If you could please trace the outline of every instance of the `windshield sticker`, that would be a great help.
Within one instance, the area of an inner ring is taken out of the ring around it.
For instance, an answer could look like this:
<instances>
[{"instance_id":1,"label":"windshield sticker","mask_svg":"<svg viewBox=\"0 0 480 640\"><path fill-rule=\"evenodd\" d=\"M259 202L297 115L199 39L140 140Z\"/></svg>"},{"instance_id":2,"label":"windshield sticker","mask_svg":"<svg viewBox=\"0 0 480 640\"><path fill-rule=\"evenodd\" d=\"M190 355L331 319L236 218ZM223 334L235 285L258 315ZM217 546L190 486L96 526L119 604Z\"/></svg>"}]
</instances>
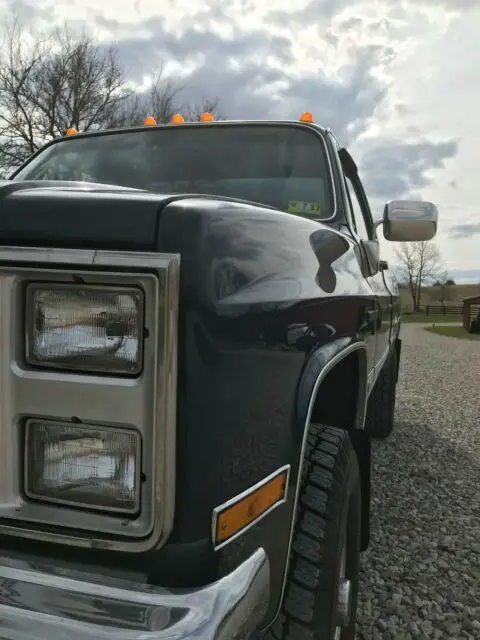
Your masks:
<instances>
[{"instance_id":1,"label":"windshield sticker","mask_svg":"<svg viewBox=\"0 0 480 640\"><path fill-rule=\"evenodd\" d=\"M295 201L289 201L287 211L290 213L306 215L319 216L321 215L321 204L313 202Z\"/></svg>"}]
</instances>

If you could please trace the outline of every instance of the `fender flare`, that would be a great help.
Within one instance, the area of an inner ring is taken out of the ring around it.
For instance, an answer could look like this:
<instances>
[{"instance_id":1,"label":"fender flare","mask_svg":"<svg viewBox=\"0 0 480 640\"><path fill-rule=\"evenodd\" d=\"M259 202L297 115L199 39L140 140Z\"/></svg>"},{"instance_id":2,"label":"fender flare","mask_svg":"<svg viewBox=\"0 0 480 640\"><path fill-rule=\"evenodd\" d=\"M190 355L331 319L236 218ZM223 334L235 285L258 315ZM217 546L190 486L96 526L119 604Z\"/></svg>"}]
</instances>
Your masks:
<instances>
[{"instance_id":1,"label":"fender flare","mask_svg":"<svg viewBox=\"0 0 480 640\"><path fill-rule=\"evenodd\" d=\"M367 379L368 375L366 354L367 345L362 341L347 337L336 340L322 346L311 356L303 372L298 389L295 422L301 432L302 441L301 445L291 524L281 593L278 609L273 619L277 617L280 612L285 594L298 505L302 476L302 470L311 416L318 391L322 382L328 373L345 358L358 351L363 363L359 383L357 401L357 418L353 433L361 437L354 437L353 441L356 451L355 441L364 442L366 433L363 431L367 399Z\"/></svg>"},{"instance_id":2,"label":"fender flare","mask_svg":"<svg viewBox=\"0 0 480 640\"><path fill-rule=\"evenodd\" d=\"M367 381L368 375L366 357L367 345L362 341L355 340L351 338L342 338L324 345L315 351L310 357L302 374L298 388L295 420L297 427L302 432L302 455L305 448L307 431L316 398L320 385L328 373L346 357L352 353L358 351L363 363L359 384L357 406L357 417L355 428L363 429L366 409L367 393Z\"/></svg>"}]
</instances>

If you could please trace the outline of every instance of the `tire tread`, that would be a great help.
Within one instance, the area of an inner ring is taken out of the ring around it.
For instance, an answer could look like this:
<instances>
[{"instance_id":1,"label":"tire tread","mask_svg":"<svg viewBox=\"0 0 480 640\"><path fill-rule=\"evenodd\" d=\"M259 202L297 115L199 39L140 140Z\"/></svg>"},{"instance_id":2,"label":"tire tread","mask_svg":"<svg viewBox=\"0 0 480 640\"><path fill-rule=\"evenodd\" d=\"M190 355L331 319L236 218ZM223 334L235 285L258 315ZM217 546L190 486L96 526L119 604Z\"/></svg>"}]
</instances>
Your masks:
<instances>
[{"instance_id":1,"label":"tire tread","mask_svg":"<svg viewBox=\"0 0 480 640\"><path fill-rule=\"evenodd\" d=\"M276 640L315 640L316 635L311 627L315 614L315 602L319 595L328 592L328 571L331 564L331 556L337 551L328 533L340 510L339 498L341 486L344 482L350 456L354 455L349 435L345 430L312 423L307 440L309 446L304 459L306 470L299 502L297 523L290 557L289 576L282 612L267 637Z\"/></svg>"}]
</instances>

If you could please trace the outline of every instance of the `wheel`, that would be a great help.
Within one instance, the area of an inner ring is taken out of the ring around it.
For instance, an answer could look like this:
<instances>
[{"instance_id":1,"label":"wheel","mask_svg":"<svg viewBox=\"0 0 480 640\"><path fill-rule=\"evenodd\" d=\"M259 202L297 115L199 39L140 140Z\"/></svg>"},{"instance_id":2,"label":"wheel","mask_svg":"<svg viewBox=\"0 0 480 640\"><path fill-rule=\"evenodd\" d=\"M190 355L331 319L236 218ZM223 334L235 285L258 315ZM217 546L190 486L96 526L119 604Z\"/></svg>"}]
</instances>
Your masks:
<instances>
[{"instance_id":1,"label":"wheel","mask_svg":"<svg viewBox=\"0 0 480 640\"><path fill-rule=\"evenodd\" d=\"M311 424L306 455L302 471L302 482L289 567L288 577L281 614L266 637L274 640L352 640L355 636L355 624L357 603L361 524L361 493L359 469L356 455L347 432L341 429Z\"/></svg>"},{"instance_id":2,"label":"wheel","mask_svg":"<svg viewBox=\"0 0 480 640\"><path fill-rule=\"evenodd\" d=\"M379 375L368 401L365 423L365 429L371 437L378 439L385 439L391 435L394 425L394 421L396 397L397 371L397 351L394 349Z\"/></svg>"}]
</instances>

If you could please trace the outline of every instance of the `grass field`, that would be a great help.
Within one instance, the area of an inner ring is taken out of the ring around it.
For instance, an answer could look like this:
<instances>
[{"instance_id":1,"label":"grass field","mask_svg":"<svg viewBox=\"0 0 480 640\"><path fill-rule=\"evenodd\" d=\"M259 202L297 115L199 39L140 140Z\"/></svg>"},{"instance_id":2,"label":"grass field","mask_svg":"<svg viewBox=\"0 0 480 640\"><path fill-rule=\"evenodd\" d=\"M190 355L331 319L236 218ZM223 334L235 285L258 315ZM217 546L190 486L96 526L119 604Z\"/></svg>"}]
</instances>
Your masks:
<instances>
[{"instance_id":1,"label":"grass field","mask_svg":"<svg viewBox=\"0 0 480 640\"><path fill-rule=\"evenodd\" d=\"M436 315L416 314L411 313L409 314L402 314L402 323L409 323L409 322L430 324L453 323L458 323L460 326L462 323L462 319L460 315L451 316L445 315Z\"/></svg>"},{"instance_id":2,"label":"grass field","mask_svg":"<svg viewBox=\"0 0 480 640\"><path fill-rule=\"evenodd\" d=\"M433 326L431 327L425 327L425 330L438 335L455 338L471 340L480 340L480 334L471 334L467 332L460 326Z\"/></svg>"}]
</instances>

